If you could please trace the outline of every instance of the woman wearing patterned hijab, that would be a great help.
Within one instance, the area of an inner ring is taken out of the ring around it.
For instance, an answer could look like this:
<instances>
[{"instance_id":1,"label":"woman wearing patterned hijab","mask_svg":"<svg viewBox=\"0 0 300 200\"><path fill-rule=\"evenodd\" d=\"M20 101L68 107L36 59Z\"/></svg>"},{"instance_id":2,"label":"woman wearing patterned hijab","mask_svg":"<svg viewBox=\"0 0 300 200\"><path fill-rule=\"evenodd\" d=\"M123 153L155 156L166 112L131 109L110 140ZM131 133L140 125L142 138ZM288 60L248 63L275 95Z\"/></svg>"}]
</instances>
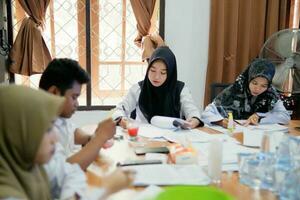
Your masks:
<instances>
[{"instance_id":1,"label":"woman wearing patterned hijab","mask_svg":"<svg viewBox=\"0 0 300 200\"><path fill-rule=\"evenodd\" d=\"M209 124L212 123L221 125L227 127L227 113L232 111L234 119L245 119L246 121L244 125L263 123L275 123L288 124L290 117L282 102L279 98L279 96L274 87L271 85L273 77L275 73L275 67L271 62L265 59L254 59L243 73L239 75L234 83L225 89L216 97L212 103L207 106L201 117L204 122Z\"/></svg>"},{"instance_id":2,"label":"woman wearing patterned hijab","mask_svg":"<svg viewBox=\"0 0 300 200\"><path fill-rule=\"evenodd\" d=\"M56 97L49 94L22 86L11 85L9 86L0 86L0 176L0 199L29 199L36 200L41 199L45 200L51 198L49 189L48 180L43 168L42 164L48 162L55 150L54 146L57 139L55 132L51 129L53 120L58 116L59 109L63 104L64 99L60 97Z\"/></svg>"},{"instance_id":3,"label":"woman wearing patterned hijab","mask_svg":"<svg viewBox=\"0 0 300 200\"><path fill-rule=\"evenodd\" d=\"M177 67L175 55L173 53L168 47L162 46L155 50L150 58L146 74L144 80L134 85L129 91L129 92L122 102L118 105L114 114L114 118L121 117L125 117L135 109L136 109L136 119L141 122L146 123L150 123L152 116L162 116L180 118L185 118L189 124L191 128L204 125L200 119L200 114L198 109L195 104L189 91L183 82L177 80ZM126 123L122 119L121 125Z\"/></svg>"}]
</instances>

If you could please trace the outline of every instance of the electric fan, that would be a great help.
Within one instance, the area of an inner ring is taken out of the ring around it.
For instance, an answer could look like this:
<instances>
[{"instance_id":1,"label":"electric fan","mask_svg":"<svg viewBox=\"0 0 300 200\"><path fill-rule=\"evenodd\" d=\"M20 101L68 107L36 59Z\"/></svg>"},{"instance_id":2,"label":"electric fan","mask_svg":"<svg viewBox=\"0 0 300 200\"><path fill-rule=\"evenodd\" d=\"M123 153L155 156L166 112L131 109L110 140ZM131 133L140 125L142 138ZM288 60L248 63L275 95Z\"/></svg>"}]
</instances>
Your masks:
<instances>
[{"instance_id":1,"label":"electric fan","mask_svg":"<svg viewBox=\"0 0 300 200\"><path fill-rule=\"evenodd\" d=\"M259 57L267 59L271 61L275 66L276 71L272 83L273 85L278 91L286 96L290 96L293 94L300 94L300 29L286 29L275 33L269 37L262 47Z\"/></svg>"},{"instance_id":2,"label":"electric fan","mask_svg":"<svg viewBox=\"0 0 300 200\"><path fill-rule=\"evenodd\" d=\"M259 57L267 59L271 61L275 66L275 74L272 81L272 85L278 90L285 106L288 110L292 111L292 119L300 117L300 109L297 107L300 107L300 29L286 29L275 33L269 37L267 41L264 44L260 52Z\"/></svg>"}]
</instances>

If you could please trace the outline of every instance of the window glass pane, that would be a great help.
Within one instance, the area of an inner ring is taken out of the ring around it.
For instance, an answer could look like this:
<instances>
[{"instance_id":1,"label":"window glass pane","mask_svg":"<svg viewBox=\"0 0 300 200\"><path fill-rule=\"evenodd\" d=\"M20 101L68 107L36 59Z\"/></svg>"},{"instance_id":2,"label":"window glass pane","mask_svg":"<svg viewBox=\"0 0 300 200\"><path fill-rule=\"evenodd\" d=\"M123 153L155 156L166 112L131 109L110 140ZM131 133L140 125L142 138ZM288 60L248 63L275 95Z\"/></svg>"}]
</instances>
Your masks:
<instances>
[{"instance_id":1,"label":"window glass pane","mask_svg":"<svg viewBox=\"0 0 300 200\"><path fill-rule=\"evenodd\" d=\"M100 26L100 34L99 38L100 48L100 52L99 59L102 61L110 60L109 61L121 61L122 47L122 0L100 0L100 4L97 6L100 6L99 20Z\"/></svg>"},{"instance_id":2,"label":"window glass pane","mask_svg":"<svg viewBox=\"0 0 300 200\"><path fill-rule=\"evenodd\" d=\"M65 1L51 0L47 10L46 16L46 20L44 30L42 33L47 46L53 58L65 58L63 57L74 59L80 62L80 63L85 69L85 58L86 54L85 39L85 0L63 0ZM25 15L24 11L16 0L12 2L13 7L14 37L16 37L21 22ZM20 84L27 85L31 87L38 88L38 84L41 76L40 74L38 75L33 75L29 77L18 75L15 76L15 80L16 84ZM80 105L86 105L86 88L83 86L81 98L79 99Z\"/></svg>"},{"instance_id":3,"label":"window glass pane","mask_svg":"<svg viewBox=\"0 0 300 200\"><path fill-rule=\"evenodd\" d=\"M122 100L123 96L127 94L129 88L134 84L143 79L147 65L146 63L141 62L141 50L134 44L134 40L137 34L135 17L129 0L89 0L90 4L90 27L86 27L86 0L66 0L62 1L56 0L51 0L46 15L46 19L43 36L53 58L59 58L66 57L78 60L82 67L86 70L86 57L90 58L91 64L91 99L91 106L96 105L114 105ZM16 35L25 13L19 4L17 0L12 0L13 9L14 37ZM41 74L28 77L16 75L15 78L17 84L22 84L37 88ZM87 105L86 97L87 91L87 85L82 86L82 94L79 98L79 102L82 107ZM155 25L150 29L157 33L158 21L158 9L155 9L155 13L152 22ZM90 37L91 55L87 55L86 37ZM86 29L90 29L90 35L86 35Z\"/></svg>"},{"instance_id":4,"label":"window glass pane","mask_svg":"<svg viewBox=\"0 0 300 200\"><path fill-rule=\"evenodd\" d=\"M138 82L143 80L145 75L147 66L145 64L142 64L138 65L126 65L125 68L125 90L129 90L132 85L137 83Z\"/></svg>"}]
</instances>

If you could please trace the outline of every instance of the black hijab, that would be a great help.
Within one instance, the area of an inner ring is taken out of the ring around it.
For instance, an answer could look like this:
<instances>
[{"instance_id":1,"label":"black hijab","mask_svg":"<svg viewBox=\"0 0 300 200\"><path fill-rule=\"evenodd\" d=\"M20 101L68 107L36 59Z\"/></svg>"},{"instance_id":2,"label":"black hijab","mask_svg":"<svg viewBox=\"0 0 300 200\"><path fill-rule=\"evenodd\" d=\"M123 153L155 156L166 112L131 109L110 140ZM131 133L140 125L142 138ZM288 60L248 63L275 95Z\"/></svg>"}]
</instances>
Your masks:
<instances>
[{"instance_id":1,"label":"black hijab","mask_svg":"<svg viewBox=\"0 0 300 200\"><path fill-rule=\"evenodd\" d=\"M153 53L149 60L149 62L146 75L145 76L144 81L139 82L140 88L141 86L141 91L138 102L141 111L149 123L151 119L155 115L173 117L180 118L180 111L181 107L180 102L180 94L184 86L183 82L177 80L177 67L175 55L173 53L168 47L164 46L156 49ZM157 87L153 86L148 78L148 74L151 66L156 60L160 60L165 63L167 70L167 78L165 82L161 86Z\"/></svg>"},{"instance_id":2,"label":"black hijab","mask_svg":"<svg viewBox=\"0 0 300 200\"><path fill-rule=\"evenodd\" d=\"M238 76L234 84L225 89L215 98L214 102L219 112L223 117L227 117L227 113L232 110L233 114L233 117L237 119L248 119L253 113L258 112L265 113L273 109L274 105L278 101L279 97L277 92L271 85L273 77L275 73L275 68L273 64L269 61L265 59L255 59L247 68L243 73ZM256 97L252 96L249 87L249 82L257 77L263 77L267 79L268 83L268 89L264 92Z\"/></svg>"}]
</instances>

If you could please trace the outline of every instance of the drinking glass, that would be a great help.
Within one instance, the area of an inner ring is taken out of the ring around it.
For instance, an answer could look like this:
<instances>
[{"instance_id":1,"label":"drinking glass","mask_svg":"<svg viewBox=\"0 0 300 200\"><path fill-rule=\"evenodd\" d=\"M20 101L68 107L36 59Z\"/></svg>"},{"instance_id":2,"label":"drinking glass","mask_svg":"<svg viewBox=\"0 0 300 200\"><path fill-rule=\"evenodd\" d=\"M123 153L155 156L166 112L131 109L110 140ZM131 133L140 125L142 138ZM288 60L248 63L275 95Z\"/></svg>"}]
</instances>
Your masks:
<instances>
[{"instance_id":1,"label":"drinking glass","mask_svg":"<svg viewBox=\"0 0 300 200\"><path fill-rule=\"evenodd\" d=\"M136 121L132 119L129 119L127 125L127 129L129 137L129 140L133 141L137 141L138 132L139 128L139 123Z\"/></svg>"}]
</instances>

